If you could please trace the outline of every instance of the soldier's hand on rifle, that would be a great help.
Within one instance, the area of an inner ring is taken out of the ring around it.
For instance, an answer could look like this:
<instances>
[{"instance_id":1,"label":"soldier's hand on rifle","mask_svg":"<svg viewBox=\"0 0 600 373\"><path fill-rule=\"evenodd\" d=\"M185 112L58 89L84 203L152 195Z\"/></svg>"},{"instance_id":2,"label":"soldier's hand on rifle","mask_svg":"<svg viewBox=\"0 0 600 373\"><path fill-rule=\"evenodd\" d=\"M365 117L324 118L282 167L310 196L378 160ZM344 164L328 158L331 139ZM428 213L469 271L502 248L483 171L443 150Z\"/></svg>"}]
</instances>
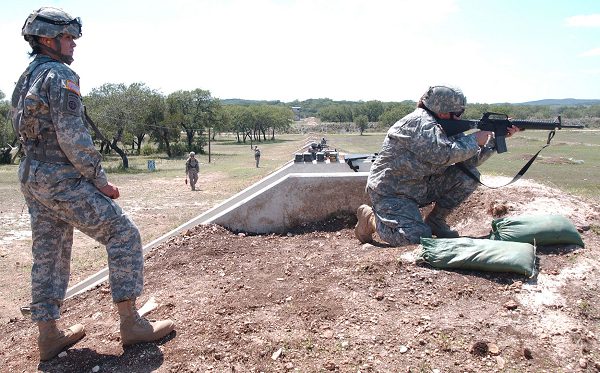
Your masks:
<instances>
[{"instance_id":1,"label":"soldier's hand on rifle","mask_svg":"<svg viewBox=\"0 0 600 373\"><path fill-rule=\"evenodd\" d=\"M106 186L99 188L100 192L109 197L112 199L116 199L119 198L120 194L118 189L119 188L112 184L113 183L108 182Z\"/></svg>"},{"instance_id":2,"label":"soldier's hand on rifle","mask_svg":"<svg viewBox=\"0 0 600 373\"><path fill-rule=\"evenodd\" d=\"M515 133L521 131L521 129L513 125L513 126L507 128L508 134L507 132L506 137L510 137Z\"/></svg>"},{"instance_id":3,"label":"soldier's hand on rifle","mask_svg":"<svg viewBox=\"0 0 600 373\"><path fill-rule=\"evenodd\" d=\"M489 140L493 135L493 132L489 131L479 131L474 133L478 145L480 146L484 146Z\"/></svg>"}]
</instances>

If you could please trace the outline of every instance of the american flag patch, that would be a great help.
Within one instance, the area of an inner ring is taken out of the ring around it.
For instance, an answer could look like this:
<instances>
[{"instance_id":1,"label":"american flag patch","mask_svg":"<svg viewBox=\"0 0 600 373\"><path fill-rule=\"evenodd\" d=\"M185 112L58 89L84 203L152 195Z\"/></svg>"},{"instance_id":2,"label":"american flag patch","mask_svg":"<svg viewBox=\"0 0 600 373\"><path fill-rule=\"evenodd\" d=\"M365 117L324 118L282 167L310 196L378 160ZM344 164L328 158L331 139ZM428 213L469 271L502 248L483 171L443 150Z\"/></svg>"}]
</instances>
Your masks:
<instances>
[{"instance_id":1,"label":"american flag patch","mask_svg":"<svg viewBox=\"0 0 600 373\"><path fill-rule=\"evenodd\" d=\"M78 85L74 81L70 80L66 80L65 83L65 87L66 89L75 93L79 96L80 96L80 89Z\"/></svg>"}]
</instances>

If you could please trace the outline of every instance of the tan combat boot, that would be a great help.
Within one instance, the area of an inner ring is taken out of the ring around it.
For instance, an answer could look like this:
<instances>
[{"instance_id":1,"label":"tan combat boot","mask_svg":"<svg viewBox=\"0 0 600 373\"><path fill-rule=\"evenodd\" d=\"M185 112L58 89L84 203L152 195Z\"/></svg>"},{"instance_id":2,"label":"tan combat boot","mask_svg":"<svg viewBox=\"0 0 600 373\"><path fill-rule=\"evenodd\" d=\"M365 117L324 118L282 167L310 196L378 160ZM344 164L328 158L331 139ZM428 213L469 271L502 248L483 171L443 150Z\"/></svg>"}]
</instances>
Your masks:
<instances>
[{"instance_id":1,"label":"tan combat boot","mask_svg":"<svg viewBox=\"0 0 600 373\"><path fill-rule=\"evenodd\" d=\"M154 322L150 322L144 318L139 316L135 306L135 301L131 300L121 302L117 303L118 312L120 317L120 333L123 346L133 345L133 344L158 340L164 337L174 330L174 323L170 320L162 320Z\"/></svg>"},{"instance_id":2,"label":"tan combat boot","mask_svg":"<svg viewBox=\"0 0 600 373\"><path fill-rule=\"evenodd\" d=\"M371 237L376 230L375 216L371 207L364 204L359 206L357 210L357 215L358 221L355 227L355 235L361 243L367 243L372 242L373 238Z\"/></svg>"},{"instance_id":3,"label":"tan combat boot","mask_svg":"<svg viewBox=\"0 0 600 373\"><path fill-rule=\"evenodd\" d=\"M48 321L38 321L37 324L39 329L38 344L39 352L41 361L47 361L58 355L60 352L74 344L81 339L85 335L84 326L80 324L76 324L67 329L62 331L57 328L55 319Z\"/></svg>"},{"instance_id":4,"label":"tan combat boot","mask_svg":"<svg viewBox=\"0 0 600 373\"><path fill-rule=\"evenodd\" d=\"M439 238L458 238L460 234L456 231L451 229L446 222L446 217L450 214L451 210L449 209L438 207L436 204L425 220L425 223L431 228L432 234Z\"/></svg>"}]
</instances>

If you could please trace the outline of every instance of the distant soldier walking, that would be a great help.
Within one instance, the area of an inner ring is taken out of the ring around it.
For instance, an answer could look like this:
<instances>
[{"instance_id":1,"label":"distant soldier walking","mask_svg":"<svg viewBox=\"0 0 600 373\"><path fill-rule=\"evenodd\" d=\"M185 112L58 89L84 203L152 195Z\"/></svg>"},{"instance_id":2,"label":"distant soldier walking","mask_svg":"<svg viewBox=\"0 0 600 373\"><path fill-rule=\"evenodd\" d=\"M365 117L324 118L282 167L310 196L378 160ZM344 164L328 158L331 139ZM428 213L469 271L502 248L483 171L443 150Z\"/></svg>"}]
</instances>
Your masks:
<instances>
[{"instance_id":1,"label":"distant soldier walking","mask_svg":"<svg viewBox=\"0 0 600 373\"><path fill-rule=\"evenodd\" d=\"M259 168L259 165L261 153L260 148L259 150L258 146L255 146L254 153L255 160L256 164L256 168Z\"/></svg>"},{"instance_id":2,"label":"distant soldier walking","mask_svg":"<svg viewBox=\"0 0 600 373\"><path fill-rule=\"evenodd\" d=\"M199 168L199 163L195 156L195 152L190 152L187 160L186 161L186 174L189 179L192 192L195 190L195 186L198 180Z\"/></svg>"},{"instance_id":3,"label":"distant soldier walking","mask_svg":"<svg viewBox=\"0 0 600 373\"><path fill-rule=\"evenodd\" d=\"M72 63L76 39L81 36L81 21L60 9L44 7L30 14L22 29L22 34L31 47L33 60L19 79L12 96L11 111L15 132L19 134L25 153L18 170L21 187L30 215L33 242L31 279L32 287L31 316L39 330L38 344L40 360L49 360L85 336L84 326L79 323L61 331L56 325L69 281L74 227L106 246L108 258L110 288L120 316L120 330L122 345L158 340L174 330L174 323L170 320L150 322L138 315L134 302L143 289L143 255L140 233L132 221L113 200L119 197L119 189L109 181L101 165L101 156L94 146L92 139L86 128L78 75L68 66Z\"/></svg>"}]
</instances>

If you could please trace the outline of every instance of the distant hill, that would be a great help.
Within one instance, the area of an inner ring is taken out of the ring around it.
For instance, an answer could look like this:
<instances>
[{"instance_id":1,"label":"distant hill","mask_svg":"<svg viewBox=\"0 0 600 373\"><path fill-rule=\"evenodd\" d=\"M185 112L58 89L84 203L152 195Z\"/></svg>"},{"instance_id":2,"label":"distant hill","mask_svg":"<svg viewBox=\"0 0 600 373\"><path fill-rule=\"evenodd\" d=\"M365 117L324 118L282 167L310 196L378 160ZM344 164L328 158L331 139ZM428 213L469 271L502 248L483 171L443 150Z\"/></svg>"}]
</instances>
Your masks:
<instances>
[{"instance_id":1,"label":"distant hill","mask_svg":"<svg viewBox=\"0 0 600 373\"><path fill-rule=\"evenodd\" d=\"M221 103L224 105L241 105L245 106L254 105L278 105L282 103L280 100L250 100L244 99L235 98L231 99L221 99Z\"/></svg>"},{"instance_id":2,"label":"distant hill","mask_svg":"<svg viewBox=\"0 0 600 373\"><path fill-rule=\"evenodd\" d=\"M600 104L600 99L582 99L566 98L564 99L546 99L534 101L525 102L516 104L517 105L529 105L552 106L582 106L595 105Z\"/></svg>"},{"instance_id":3,"label":"distant hill","mask_svg":"<svg viewBox=\"0 0 600 373\"><path fill-rule=\"evenodd\" d=\"M242 105L246 106L251 105L277 105L300 106L304 108L313 107L320 107L335 104L348 104L350 105L359 103L363 101L335 101L326 98L322 99L310 99L302 101L296 101L287 103L279 100L251 100L235 98L231 99L221 99L221 103L224 105ZM600 99L582 99L567 98L563 99L546 99L517 103L510 103L506 102L502 103L494 103L493 105L509 105L554 106L587 106L600 104ZM406 100L403 103L411 101Z\"/></svg>"}]
</instances>

